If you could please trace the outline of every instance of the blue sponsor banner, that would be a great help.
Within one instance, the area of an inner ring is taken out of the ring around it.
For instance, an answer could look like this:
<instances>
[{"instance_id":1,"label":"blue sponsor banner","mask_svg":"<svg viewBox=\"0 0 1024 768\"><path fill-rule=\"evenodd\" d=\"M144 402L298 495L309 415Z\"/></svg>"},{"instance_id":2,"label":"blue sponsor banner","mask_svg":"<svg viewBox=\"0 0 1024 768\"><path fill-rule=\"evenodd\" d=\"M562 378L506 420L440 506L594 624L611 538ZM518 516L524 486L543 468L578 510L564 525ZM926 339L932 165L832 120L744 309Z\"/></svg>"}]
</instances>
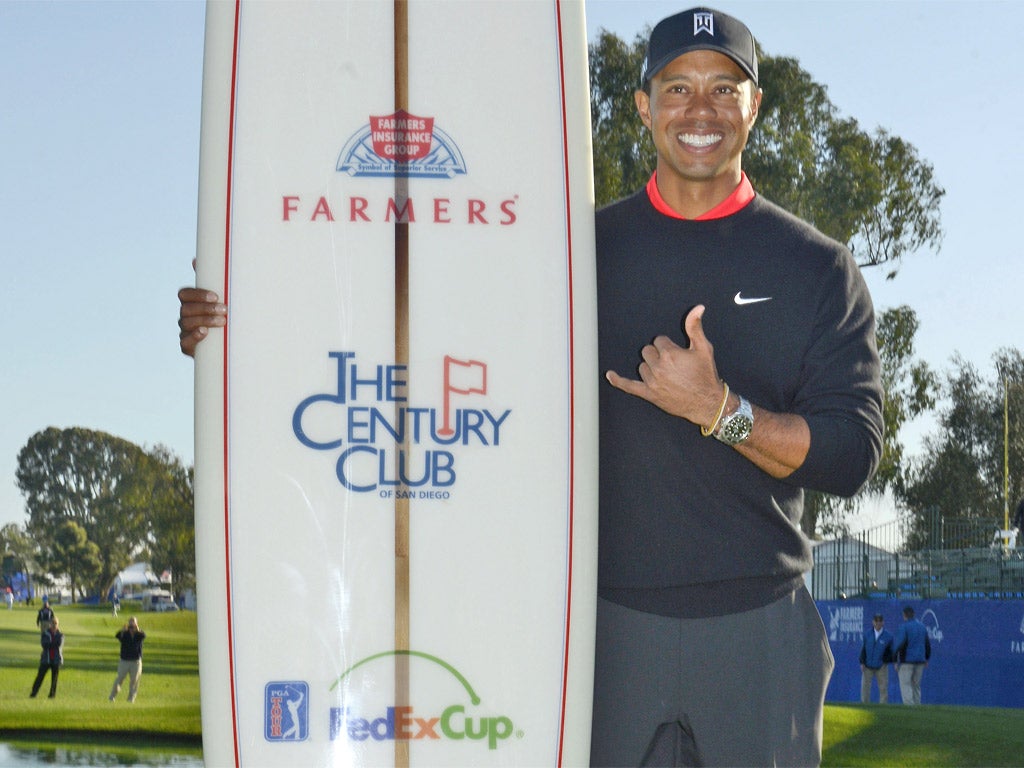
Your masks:
<instances>
[{"instance_id":1,"label":"blue sponsor banner","mask_svg":"<svg viewBox=\"0 0 1024 768\"><path fill-rule=\"evenodd\" d=\"M835 668L825 696L827 702L859 702L861 683L859 656L865 632L869 630L874 613L883 614L885 628L894 634L903 622L902 609L908 604L928 630L932 652L922 680L922 703L974 706L1024 708L1024 600L923 600L909 601L887 600L844 600L840 601L816 601L835 660ZM890 667L888 702L898 704L902 701L896 671ZM872 690L872 702L877 702L877 691Z\"/></svg>"}]
</instances>

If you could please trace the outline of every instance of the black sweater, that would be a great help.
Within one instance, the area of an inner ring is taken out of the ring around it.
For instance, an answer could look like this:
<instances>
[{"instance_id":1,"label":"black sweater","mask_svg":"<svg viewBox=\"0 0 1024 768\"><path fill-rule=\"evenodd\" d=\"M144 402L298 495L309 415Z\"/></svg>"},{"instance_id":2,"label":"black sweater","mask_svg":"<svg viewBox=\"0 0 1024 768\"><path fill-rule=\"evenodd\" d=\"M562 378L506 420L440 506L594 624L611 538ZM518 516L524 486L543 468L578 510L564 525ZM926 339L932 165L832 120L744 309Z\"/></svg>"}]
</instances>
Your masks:
<instances>
[{"instance_id":1,"label":"black sweater","mask_svg":"<svg viewBox=\"0 0 1024 768\"><path fill-rule=\"evenodd\" d=\"M875 344L873 311L867 288L848 250L759 196L731 217L702 222L673 219L656 211L643 191L597 213L599 340L599 368L635 378L641 348L661 333L686 346L682 320L693 306L704 303L703 330L714 348L719 375L738 393L765 409L802 415L810 427L811 447L803 465L786 480L773 479L731 448L701 434L699 427L603 383L601 392L599 589L603 597L643 610L671 616L697 617L732 613L765 605L791 592L813 564L809 546L800 529L804 487L851 496L872 476L880 457L882 440L880 367ZM734 297L771 299L740 305Z\"/></svg>"},{"instance_id":2,"label":"black sweater","mask_svg":"<svg viewBox=\"0 0 1024 768\"><path fill-rule=\"evenodd\" d=\"M147 635L141 631L137 631L133 633L127 630L120 630L115 634L115 638L119 640L121 645L120 658L127 661L133 661L141 659L143 654L143 642Z\"/></svg>"}]
</instances>

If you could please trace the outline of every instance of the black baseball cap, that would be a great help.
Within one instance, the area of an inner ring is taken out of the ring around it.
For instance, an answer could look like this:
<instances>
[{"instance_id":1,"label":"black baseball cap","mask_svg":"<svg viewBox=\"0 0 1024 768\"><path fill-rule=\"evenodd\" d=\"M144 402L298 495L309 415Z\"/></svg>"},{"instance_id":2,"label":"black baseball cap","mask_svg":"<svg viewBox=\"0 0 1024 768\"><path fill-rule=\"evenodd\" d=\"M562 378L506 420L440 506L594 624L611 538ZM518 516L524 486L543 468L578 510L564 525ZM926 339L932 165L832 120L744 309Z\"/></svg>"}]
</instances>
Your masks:
<instances>
[{"instance_id":1,"label":"black baseball cap","mask_svg":"<svg viewBox=\"0 0 1024 768\"><path fill-rule=\"evenodd\" d=\"M873 618L875 619L879 619L884 620L884 618L882 614L878 613L875 613Z\"/></svg>"},{"instance_id":2,"label":"black baseball cap","mask_svg":"<svg viewBox=\"0 0 1024 768\"><path fill-rule=\"evenodd\" d=\"M712 9L701 7L684 11L664 19L655 26L651 34L641 76L641 86L645 86L649 80L674 59L688 52L699 50L713 50L728 56L747 74L756 85L758 81L758 66L754 38L747 26L733 17Z\"/></svg>"}]
</instances>

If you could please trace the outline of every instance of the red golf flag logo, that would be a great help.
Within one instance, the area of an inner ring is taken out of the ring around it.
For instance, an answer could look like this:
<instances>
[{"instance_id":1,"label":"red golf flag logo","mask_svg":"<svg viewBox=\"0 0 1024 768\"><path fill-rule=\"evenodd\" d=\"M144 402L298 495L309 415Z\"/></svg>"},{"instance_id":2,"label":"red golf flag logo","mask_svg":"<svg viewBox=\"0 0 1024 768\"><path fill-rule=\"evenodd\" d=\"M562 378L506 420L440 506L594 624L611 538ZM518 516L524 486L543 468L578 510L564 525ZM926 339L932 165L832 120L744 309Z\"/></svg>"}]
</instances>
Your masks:
<instances>
[{"instance_id":1,"label":"red golf flag logo","mask_svg":"<svg viewBox=\"0 0 1024 768\"><path fill-rule=\"evenodd\" d=\"M454 434L450 420L452 395L487 394L487 367L485 363L473 360L467 361L462 361L446 355L444 359L444 388L443 425L438 434L442 436L450 436Z\"/></svg>"},{"instance_id":2,"label":"red golf flag logo","mask_svg":"<svg viewBox=\"0 0 1024 768\"><path fill-rule=\"evenodd\" d=\"M381 158L388 161L403 162L422 159L429 154L433 138L434 118L414 116L402 109L389 116L370 116L370 126L373 151Z\"/></svg>"}]
</instances>

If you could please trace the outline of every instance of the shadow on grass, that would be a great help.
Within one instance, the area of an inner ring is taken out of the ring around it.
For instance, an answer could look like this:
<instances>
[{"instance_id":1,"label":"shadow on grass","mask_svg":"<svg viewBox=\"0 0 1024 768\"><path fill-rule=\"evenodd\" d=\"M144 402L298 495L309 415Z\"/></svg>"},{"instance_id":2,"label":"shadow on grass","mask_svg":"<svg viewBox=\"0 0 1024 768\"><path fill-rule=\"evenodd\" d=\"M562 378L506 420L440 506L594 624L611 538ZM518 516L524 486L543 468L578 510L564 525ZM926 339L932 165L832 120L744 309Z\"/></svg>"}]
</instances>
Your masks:
<instances>
[{"instance_id":1,"label":"shadow on grass","mask_svg":"<svg viewBox=\"0 0 1024 768\"><path fill-rule=\"evenodd\" d=\"M822 767L843 766L850 768L858 766L897 766L904 768L943 766L977 767L1020 766L1022 758L1022 734L1024 730L1024 710L926 705L917 707L890 705L828 705L825 714L825 734Z\"/></svg>"}]
</instances>

